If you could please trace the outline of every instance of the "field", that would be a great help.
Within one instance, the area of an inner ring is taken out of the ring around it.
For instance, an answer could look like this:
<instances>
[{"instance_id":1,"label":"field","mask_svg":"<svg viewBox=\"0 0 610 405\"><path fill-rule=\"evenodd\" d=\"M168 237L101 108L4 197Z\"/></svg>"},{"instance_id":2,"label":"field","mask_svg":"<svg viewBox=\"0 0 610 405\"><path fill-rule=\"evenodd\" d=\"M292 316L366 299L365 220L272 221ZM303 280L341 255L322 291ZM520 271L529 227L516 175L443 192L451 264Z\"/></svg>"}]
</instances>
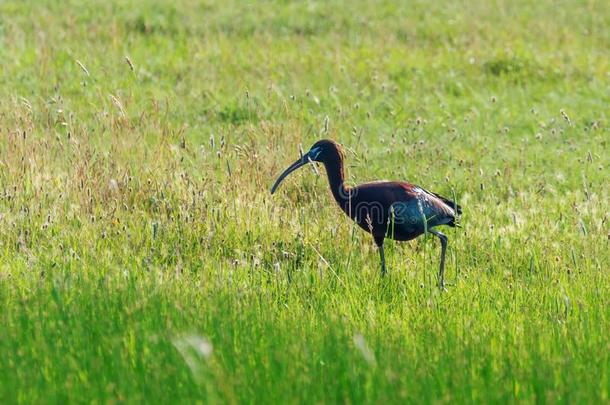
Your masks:
<instances>
[{"instance_id":1,"label":"field","mask_svg":"<svg viewBox=\"0 0 610 405\"><path fill-rule=\"evenodd\" d=\"M0 4L0 359L0 403L420 403L610 403L610 108L610 3L601 1L391 2L387 1L270 2L141 0L95 2L3 0ZM440 246L431 235L406 243L386 242L387 278L380 278L378 253L371 237L359 229L334 205L324 172L305 168L290 176L274 196L268 192L276 176L321 137L335 139L346 147L349 184L378 179L406 180L458 200L463 207L462 228L448 228L447 293L435 286Z\"/></svg>"}]
</instances>

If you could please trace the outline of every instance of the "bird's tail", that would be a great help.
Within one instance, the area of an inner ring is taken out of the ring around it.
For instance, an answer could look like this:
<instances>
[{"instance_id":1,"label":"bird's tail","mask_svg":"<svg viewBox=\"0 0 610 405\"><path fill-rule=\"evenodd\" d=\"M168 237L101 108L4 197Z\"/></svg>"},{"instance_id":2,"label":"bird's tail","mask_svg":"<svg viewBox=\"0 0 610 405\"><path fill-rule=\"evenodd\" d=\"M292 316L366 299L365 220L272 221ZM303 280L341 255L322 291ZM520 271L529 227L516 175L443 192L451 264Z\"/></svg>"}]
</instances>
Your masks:
<instances>
[{"instance_id":1,"label":"bird's tail","mask_svg":"<svg viewBox=\"0 0 610 405\"><path fill-rule=\"evenodd\" d=\"M454 227L461 227L459 223L459 217L461 216L462 212L462 207L454 201L438 195L436 196L441 199L445 205L446 204L449 207L454 211L455 215L447 225Z\"/></svg>"},{"instance_id":2,"label":"bird's tail","mask_svg":"<svg viewBox=\"0 0 610 405\"><path fill-rule=\"evenodd\" d=\"M434 195L438 198L445 204L449 207L454 210L454 211L459 217L462 213L462 207L454 201L446 198L437 194Z\"/></svg>"},{"instance_id":3,"label":"bird's tail","mask_svg":"<svg viewBox=\"0 0 610 405\"><path fill-rule=\"evenodd\" d=\"M445 225L447 225L452 227L456 227L461 228L461 224L458 222L456 222L456 218L455 217L451 219L452 220Z\"/></svg>"}]
</instances>

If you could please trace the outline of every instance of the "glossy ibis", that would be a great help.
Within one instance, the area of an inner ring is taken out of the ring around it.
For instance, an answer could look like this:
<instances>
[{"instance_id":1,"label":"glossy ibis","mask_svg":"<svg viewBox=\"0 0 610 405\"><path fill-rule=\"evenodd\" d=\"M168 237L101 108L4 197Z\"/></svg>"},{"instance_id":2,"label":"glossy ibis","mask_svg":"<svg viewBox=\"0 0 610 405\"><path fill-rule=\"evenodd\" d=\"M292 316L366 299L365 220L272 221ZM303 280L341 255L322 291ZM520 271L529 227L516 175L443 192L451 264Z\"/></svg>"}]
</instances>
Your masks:
<instances>
[{"instance_id":1,"label":"glossy ibis","mask_svg":"<svg viewBox=\"0 0 610 405\"><path fill-rule=\"evenodd\" d=\"M339 144L331 140L320 140L313 145L310 150L285 170L277 179L271 190L272 195L286 176L300 167L313 161L324 163L333 197L343 211L367 232L371 233L379 249L380 255L382 276L386 274L383 240L389 238L399 241L408 241L428 232L437 236L441 243L441 252L439 277L439 288L444 289L444 268L447 243L447 236L433 228L440 225L456 226L456 215L461 214L461 207L453 201L409 183L394 181L377 181L350 187L345 184L344 163L344 154Z\"/></svg>"}]
</instances>

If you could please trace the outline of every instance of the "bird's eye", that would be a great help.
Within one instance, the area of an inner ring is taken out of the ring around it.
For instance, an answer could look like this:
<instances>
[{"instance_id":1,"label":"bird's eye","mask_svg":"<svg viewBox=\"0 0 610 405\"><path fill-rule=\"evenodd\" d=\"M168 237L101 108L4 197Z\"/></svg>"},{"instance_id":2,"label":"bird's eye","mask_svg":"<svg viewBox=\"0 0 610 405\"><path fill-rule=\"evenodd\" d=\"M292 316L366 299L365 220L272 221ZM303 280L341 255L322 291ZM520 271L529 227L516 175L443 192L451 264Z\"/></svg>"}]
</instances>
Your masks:
<instances>
[{"instance_id":1,"label":"bird's eye","mask_svg":"<svg viewBox=\"0 0 610 405\"><path fill-rule=\"evenodd\" d=\"M316 159L321 152L321 148L317 147L310 150L309 154L312 159Z\"/></svg>"}]
</instances>

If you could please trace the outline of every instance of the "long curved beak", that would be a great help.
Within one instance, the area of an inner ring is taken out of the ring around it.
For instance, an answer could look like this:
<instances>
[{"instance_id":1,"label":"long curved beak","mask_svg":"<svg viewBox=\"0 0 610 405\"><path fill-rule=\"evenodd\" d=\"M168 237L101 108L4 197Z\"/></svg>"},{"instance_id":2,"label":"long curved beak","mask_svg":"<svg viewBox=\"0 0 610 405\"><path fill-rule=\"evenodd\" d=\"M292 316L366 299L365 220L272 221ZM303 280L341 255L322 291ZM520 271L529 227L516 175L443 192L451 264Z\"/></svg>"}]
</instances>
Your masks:
<instances>
[{"instance_id":1,"label":"long curved beak","mask_svg":"<svg viewBox=\"0 0 610 405\"><path fill-rule=\"evenodd\" d=\"M303 166L309 162L308 154L304 154L303 156L288 167L277 179L271 189L271 194L273 194L279 186L282 181L292 172Z\"/></svg>"}]
</instances>

